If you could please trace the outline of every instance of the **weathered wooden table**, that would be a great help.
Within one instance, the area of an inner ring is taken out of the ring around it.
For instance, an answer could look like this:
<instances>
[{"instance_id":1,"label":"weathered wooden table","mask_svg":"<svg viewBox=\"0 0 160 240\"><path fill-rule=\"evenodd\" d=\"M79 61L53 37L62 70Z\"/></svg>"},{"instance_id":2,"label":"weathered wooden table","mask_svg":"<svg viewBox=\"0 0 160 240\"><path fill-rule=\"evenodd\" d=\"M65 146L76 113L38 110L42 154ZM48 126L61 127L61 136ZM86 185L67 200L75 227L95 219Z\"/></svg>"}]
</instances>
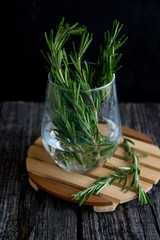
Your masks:
<instances>
[{"instance_id":1,"label":"weathered wooden table","mask_svg":"<svg viewBox=\"0 0 160 240\"><path fill-rule=\"evenodd\" d=\"M137 200L119 205L115 211L110 213L95 213L91 207L85 206L80 207L76 204L70 203L52 196L41 190L37 192L29 185L25 164L25 160L28 147L40 134L40 126L43 107L43 103L5 102L0 105L0 240L21 240L25 239L30 240L50 240L54 239L65 240L69 239L74 240L78 239L97 240L108 240L113 239L117 240L142 239L155 240L160 239L160 182L152 188L149 193L153 206L148 205L138 206ZM146 103L147 104L120 103L120 107L122 124L136 129L150 136L156 145L160 146L160 104Z\"/></svg>"}]
</instances>

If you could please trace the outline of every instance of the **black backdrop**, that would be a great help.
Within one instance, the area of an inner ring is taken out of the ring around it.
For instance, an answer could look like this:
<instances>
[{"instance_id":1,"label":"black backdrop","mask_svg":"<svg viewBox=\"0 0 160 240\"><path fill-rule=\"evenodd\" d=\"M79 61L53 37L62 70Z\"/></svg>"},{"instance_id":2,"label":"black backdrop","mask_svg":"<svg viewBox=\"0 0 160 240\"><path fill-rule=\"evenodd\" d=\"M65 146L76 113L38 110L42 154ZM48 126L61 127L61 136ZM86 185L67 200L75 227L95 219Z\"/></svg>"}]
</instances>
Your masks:
<instances>
[{"instance_id":1,"label":"black backdrop","mask_svg":"<svg viewBox=\"0 0 160 240\"><path fill-rule=\"evenodd\" d=\"M127 0L93 1L70 1L28 0L6 1L2 0L0 9L1 11L1 31L0 44L1 48L0 57L1 80L0 91L0 101L9 100L13 101L17 100L30 101L44 101L45 90L47 79L47 73L44 67L46 63L41 53L40 49L47 49L44 37L44 31L49 31L51 28L56 29L60 20L64 16L66 21L71 24L78 22L87 26L88 31L93 33L94 39L86 56L86 60L95 61L99 50L99 45L102 41L104 31L111 28L112 22L116 19L124 24L123 31L129 38L121 50L124 55L120 63L124 66L117 74L117 81L119 101L139 101L143 102L148 101L160 101L160 79L159 75L160 63L160 1L152 0L137 0L131 1Z\"/></svg>"}]
</instances>

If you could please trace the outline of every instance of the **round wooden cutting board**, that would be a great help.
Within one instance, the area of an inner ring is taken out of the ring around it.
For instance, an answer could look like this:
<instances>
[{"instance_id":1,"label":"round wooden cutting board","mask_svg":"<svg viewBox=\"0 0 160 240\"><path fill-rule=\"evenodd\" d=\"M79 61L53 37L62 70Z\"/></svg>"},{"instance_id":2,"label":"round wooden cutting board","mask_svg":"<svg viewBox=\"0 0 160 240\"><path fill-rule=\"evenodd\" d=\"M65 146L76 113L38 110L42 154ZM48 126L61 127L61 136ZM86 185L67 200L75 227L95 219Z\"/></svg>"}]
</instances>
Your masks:
<instances>
[{"instance_id":1,"label":"round wooden cutting board","mask_svg":"<svg viewBox=\"0 0 160 240\"><path fill-rule=\"evenodd\" d=\"M73 200L71 196L76 193L83 189L90 187L97 177L108 176L108 175L114 173L114 169L108 164L95 170L84 175L66 172L55 164L43 147L43 146L40 136L34 143L34 144L29 147L26 160L26 167L28 172L29 180L30 184L35 190L42 189L52 195L71 202L78 203L77 201ZM153 184L155 184L159 181L160 177L160 152L158 147L154 145L152 141L148 136L130 128L122 126L122 132L124 136L134 141L136 148L148 154L148 158L141 158L139 164L141 168L141 173L140 177L141 185L144 191L147 192L152 188ZM126 202L136 198L137 194L135 190L124 193L122 190L122 185L115 181L113 185L109 185L101 191L100 195L93 195L89 200L85 200L83 204L93 206L95 212L105 212L114 211L118 204ZM114 165L121 166L128 166L125 157L125 153L121 144L114 154L108 161ZM129 179L126 187L130 185L132 179Z\"/></svg>"}]
</instances>

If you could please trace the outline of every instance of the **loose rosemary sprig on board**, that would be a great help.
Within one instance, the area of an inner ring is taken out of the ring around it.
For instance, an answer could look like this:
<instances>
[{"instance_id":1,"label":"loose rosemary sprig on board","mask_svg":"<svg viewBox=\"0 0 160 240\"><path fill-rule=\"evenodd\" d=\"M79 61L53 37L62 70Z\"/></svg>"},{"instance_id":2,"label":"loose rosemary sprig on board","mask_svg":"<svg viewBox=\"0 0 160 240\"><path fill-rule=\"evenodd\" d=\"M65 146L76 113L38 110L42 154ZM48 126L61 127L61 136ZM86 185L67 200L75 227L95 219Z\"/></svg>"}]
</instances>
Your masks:
<instances>
[{"instance_id":1,"label":"loose rosemary sprig on board","mask_svg":"<svg viewBox=\"0 0 160 240\"><path fill-rule=\"evenodd\" d=\"M119 179L119 183L124 182L122 189L123 192L125 188L127 183L127 177L132 174L134 176L133 177L130 188L123 193L125 193L131 190L132 189L137 187L138 197L138 204L142 205L145 204L150 203L148 204L152 205L151 201L146 193L142 189L139 177L140 177L139 157L145 157L148 155L141 153L144 155L138 156L135 152L137 151L128 143L134 144L131 140L124 138L122 146L126 152L127 160L131 160L132 162L132 166L130 167L120 167L114 166L116 173L112 174L108 177L102 177L98 178L94 183L93 181L93 186L92 186L73 195L72 196L74 200L80 200L79 206L80 205L82 205L85 199L89 199L93 194L99 194L101 190L107 186L109 183L110 185L117 179Z\"/></svg>"}]
</instances>

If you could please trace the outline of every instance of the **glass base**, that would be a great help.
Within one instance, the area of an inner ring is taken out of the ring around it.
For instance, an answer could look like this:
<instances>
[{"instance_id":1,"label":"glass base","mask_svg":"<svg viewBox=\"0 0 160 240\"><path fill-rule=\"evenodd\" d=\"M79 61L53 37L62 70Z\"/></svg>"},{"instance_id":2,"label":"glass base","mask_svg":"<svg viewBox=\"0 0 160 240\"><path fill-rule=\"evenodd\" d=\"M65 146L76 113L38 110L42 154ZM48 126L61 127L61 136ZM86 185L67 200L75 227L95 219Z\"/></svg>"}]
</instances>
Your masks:
<instances>
[{"instance_id":1,"label":"glass base","mask_svg":"<svg viewBox=\"0 0 160 240\"><path fill-rule=\"evenodd\" d=\"M120 128L112 121L107 119L107 121L99 123L98 128L99 131L102 135L101 144L94 146L85 146L81 145L80 147L70 146L66 147L63 142L59 141L54 133L53 129L53 125L51 122L45 125L44 131L42 133L42 139L44 147L51 157L60 167L69 172L79 173L83 174L90 171L94 170L96 168L103 166L107 161L113 154L116 149L117 149L120 142Z\"/></svg>"},{"instance_id":2,"label":"glass base","mask_svg":"<svg viewBox=\"0 0 160 240\"><path fill-rule=\"evenodd\" d=\"M47 144L47 142L43 139L42 139L44 147L56 164L65 170L69 172L79 173L84 174L87 172L91 171L99 167L102 167L113 154L116 149L118 148L118 144L113 143L113 145L109 147L104 148L100 148L99 150L91 149L87 151L75 152L61 151L63 150L56 149Z\"/></svg>"}]
</instances>

